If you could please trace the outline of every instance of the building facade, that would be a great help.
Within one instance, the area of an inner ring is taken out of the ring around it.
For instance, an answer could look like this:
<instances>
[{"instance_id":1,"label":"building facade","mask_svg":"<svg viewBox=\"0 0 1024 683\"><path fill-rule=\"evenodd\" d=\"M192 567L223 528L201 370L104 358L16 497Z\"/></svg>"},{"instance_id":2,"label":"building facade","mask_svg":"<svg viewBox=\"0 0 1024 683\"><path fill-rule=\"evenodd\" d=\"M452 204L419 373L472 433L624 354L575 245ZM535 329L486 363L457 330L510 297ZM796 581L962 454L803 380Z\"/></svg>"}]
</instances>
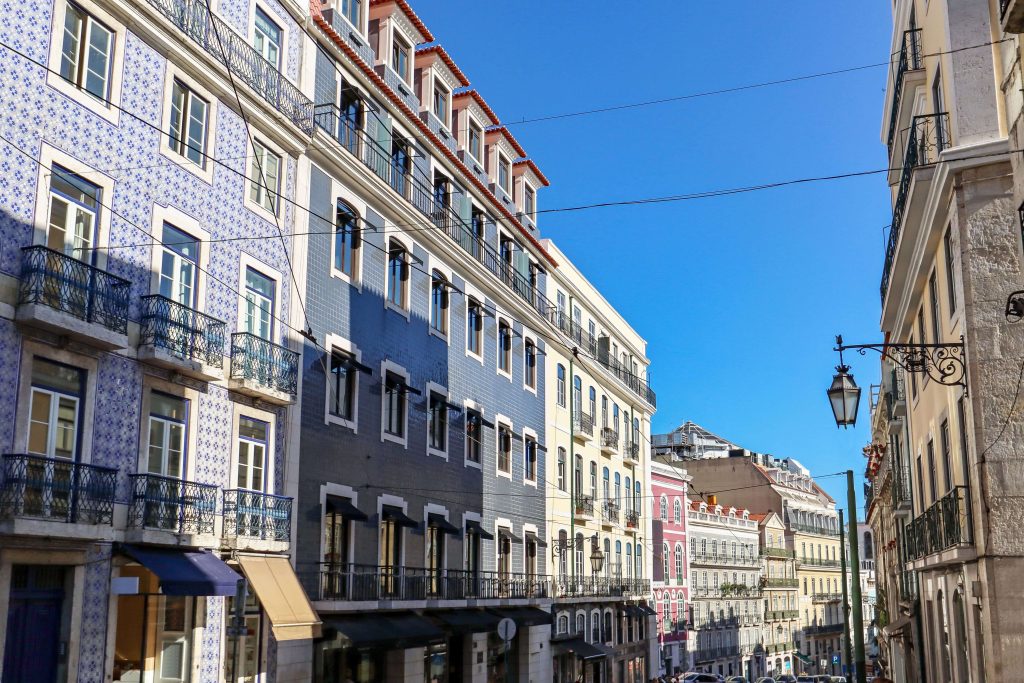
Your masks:
<instances>
[{"instance_id":1,"label":"building facade","mask_svg":"<svg viewBox=\"0 0 1024 683\"><path fill-rule=\"evenodd\" d=\"M651 463L650 507L652 520L653 563L652 568L654 608L657 614L657 630L660 649L658 674L669 676L692 669L690 633L690 557L688 551L688 478L681 464L673 465L655 461Z\"/></svg>"},{"instance_id":2,"label":"building facade","mask_svg":"<svg viewBox=\"0 0 1024 683\"><path fill-rule=\"evenodd\" d=\"M997 511L1013 509L1008 496L1024 474L1016 454L1019 435L1002 429L1015 402L1012 378L1018 373L1024 332L1006 312L1006 297L1019 288L1022 260L1020 219L1021 183L1014 154L1021 111L1019 42L1012 31L1021 29L1017 3L929 3L906 1L893 4L895 60L884 103L883 138L898 169L892 176L893 219L883 264L881 332L888 341L953 345L955 372L943 377L934 355L923 363L904 363L903 393L877 405L887 414L873 429L874 498L894 485L896 465L909 467L910 522L899 513L894 530L881 514L870 514L877 541L887 543L883 553L904 564L894 567L887 561L880 591L887 596L890 624L882 630L890 666L903 666L896 676L956 681L999 680L1015 676L1024 658L1016 644L1022 604L1008 577L1020 575L1024 561L1019 545L1019 526ZM904 570L916 572L916 589L896 585ZM893 450L892 432L902 433L901 450ZM889 596L900 594L898 606Z\"/></svg>"},{"instance_id":3,"label":"building facade","mask_svg":"<svg viewBox=\"0 0 1024 683\"><path fill-rule=\"evenodd\" d=\"M798 602L799 582L794 551L787 547L785 522L774 512L752 514L752 518L758 522L761 560L761 582L764 612L764 619L754 674L767 676L790 674L795 670L795 645L794 634L799 630L799 615Z\"/></svg>"},{"instance_id":4,"label":"building facade","mask_svg":"<svg viewBox=\"0 0 1024 683\"><path fill-rule=\"evenodd\" d=\"M0 58L9 80L8 115L0 126L0 156L8 173L0 199L0 349L0 375L10 390L0 397L2 464L0 491L0 680L7 681L274 680L308 680L306 661L319 624L291 569L292 503L285 474L297 452L289 446L289 419L297 394L296 293L290 270L299 160L289 151L308 142L310 119L279 104L286 97L300 110L309 102L291 85L304 67L298 40L283 47L281 35L299 35L298 9L284 2L221 2L215 11L193 2L58 2L30 2L6 21L1 41L22 46L23 55L3 48ZM214 33L277 86L270 90L208 42Z\"/></svg>"},{"instance_id":5,"label":"building facade","mask_svg":"<svg viewBox=\"0 0 1024 683\"><path fill-rule=\"evenodd\" d=\"M548 536L552 544L554 625L551 647L556 682L605 681L640 683L647 681L658 664L651 657L653 614L650 604L651 518L646 504L650 470L650 423L656 401L647 384L646 343L552 243L545 239L545 248L561 265L547 277L547 299L554 303L553 318L558 323L557 342L545 346L544 362L548 378L547 405L547 446Z\"/></svg>"}]
</instances>

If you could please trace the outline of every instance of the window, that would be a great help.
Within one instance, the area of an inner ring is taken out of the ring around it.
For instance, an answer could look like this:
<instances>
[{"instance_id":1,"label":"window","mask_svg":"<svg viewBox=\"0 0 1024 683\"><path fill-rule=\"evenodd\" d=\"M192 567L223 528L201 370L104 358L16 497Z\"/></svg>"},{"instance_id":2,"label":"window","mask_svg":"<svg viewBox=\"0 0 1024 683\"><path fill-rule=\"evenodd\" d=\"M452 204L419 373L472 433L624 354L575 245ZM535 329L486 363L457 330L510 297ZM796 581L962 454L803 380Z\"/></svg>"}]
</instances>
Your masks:
<instances>
[{"instance_id":1,"label":"window","mask_svg":"<svg viewBox=\"0 0 1024 683\"><path fill-rule=\"evenodd\" d=\"M944 249L947 283L947 290L949 309L951 314L955 312L957 304L954 284L955 280L955 256L953 251L953 247L951 231L951 226L948 226L944 238Z\"/></svg>"},{"instance_id":2,"label":"window","mask_svg":"<svg viewBox=\"0 0 1024 683\"><path fill-rule=\"evenodd\" d=\"M566 370L563 364L558 364L557 369L557 377L556 381L557 393L557 406L566 407Z\"/></svg>"},{"instance_id":3,"label":"window","mask_svg":"<svg viewBox=\"0 0 1024 683\"><path fill-rule=\"evenodd\" d=\"M251 175L249 197L252 202L272 213L277 213L277 200L279 189L281 158L259 141L254 139L252 143L254 153L250 171Z\"/></svg>"},{"instance_id":4,"label":"window","mask_svg":"<svg viewBox=\"0 0 1024 683\"><path fill-rule=\"evenodd\" d=\"M163 247L159 285L159 294L179 304L191 308L195 306L197 270L199 251L199 240L165 222L162 235Z\"/></svg>"},{"instance_id":5,"label":"window","mask_svg":"<svg viewBox=\"0 0 1024 683\"><path fill-rule=\"evenodd\" d=\"M272 324L274 312L275 281L251 267L247 267L244 298L245 314L244 331L265 340L270 340L272 335Z\"/></svg>"},{"instance_id":6,"label":"window","mask_svg":"<svg viewBox=\"0 0 1024 683\"><path fill-rule=\"evenodd\" d=\"M575 375L573 379L573 396L572 396L574 404L573 409L578 421L582 412L582 382L579 375Z\"/></svg>"},{"instance_id":7,"label":"window","mask_svg":"<svg viewBox=\"0 0 1024 683\"><path fill-rule=\"evenodd\" d=\"M938 499L937 492L937 471L934 456L934 445L932 439L927 442L927 462L929 470L930 478L929 482L930 502L934 502Z\"/></svg>"},{"instance_id":8,"label":"window","mask_svg":"<svg viewBox=\"0 0 1024 683\"><path fill-rule=\"evenodd\" d=\"M389 303L405 311L408 307L407 287L409 276L409 266L406 249L396 241L390 241L388 254L387 293Z\"/></svg>"},{"instance_id":9,"label":"window","mask_svg":"<svg viewBox=\"0 0 1024 683\"><path fill-rule=\"evenodd\" d=\"M394 38L392 48L392 67L402 80L409 83L410 48L396 35Z\"/></svg>"},{"instance_id":10,"label":"window","mask_svg":"<svg viewBox=\"0 0 1024 683\"><path fill-rule=\"evenodd\" d=\"M188 402L182 398L152 391L150 397L149 435L147 473L176 478L183 476L186 453L185 446Z\"/></svg>"},{"instance_id":11,"label":"window","mask_svg":"<svg viewBox=\"0 0 1024 683\"><path fill-rule=\"evenodd\" d=\"M428 444L431 450L442 452L447 452L448 424L448 406L446 397L436 392L431 392L429 397Z\"/></svg>"},{"instance_id":12,"label":"window","mask_svg":"<svg viewBox=\"0 0 1024 683\"><path fill-rule=\"evenodd\" d=\"M569 619L567 615L562 614L558 616L557 624L557 628L556 632L560 635L568 633Z\"/></svg>"},{"instance_id":13,"label":"window","mask_svg":"<svg viewBox=\"0 0 1024 683\"><path fill-rule=\"evenodd\" d=\"M397 136L397 134L392 136L391 159L391 176L390 181L393 188L401 195L407 196L407 178L411 171L412 164L410 150L408 143Z\"/></svg>"},{"instance_id":14,"label":"window","mask_svg":"<svg viewBox=\"0 0 1024 683\"><path fill-rule=\"evenodd\" d=\"M433 113L440 121L443 126L449 126L449 111L450 93L443 88L435 84L433 107Z\"/></svg>"},{"instance_id":15,"label":"window","mask_svg":"<svg viewBox=\"0 0 1024 683\"><path fill-rule=\"evenodd\" d=\"M472 234L471 253L476 259L481 259L483 254L482 247L485 237L485 222L484 213L480 210L474 207L471 213L471 230Z\"/></svg>"},{"instance_id":16,"label":"window","mask_svg":"<svg viewBox=\"0 0 1024 683\"><path fill-rule=\"evenodd\" d=\"M174 79L171 94L171 114L169 136L169 145L171 149L202 168L206 168L206 145L209 107L209 103L178 79Z\"/></svg>"},{"instance_id":17,"label":"window","mask_svg":"<svg viewBox=\"0 0 1024 683\"><path fill-rule=\"evenodd\" d=\"M662 496L660 500L660 519L663 521L668 521L668 500L666 496Z\"/></svg>"},{"instance_id":18,"label":"window","mask_svg":"<svg viewBox=\"0 0 1024 683\"><path fill-rule=\"evenodd\" d=\"M526 386L531 389L536 389L537 377L537 353L535 343L531 340L527 339L525 343L524 367L525 381Z\"/></svg>"},{"instance_id":19,"label":"window","mask_svg":"<svg viewBox=\"0 0 1024 683\"><path fill-rule=\"evenodd\" d=\"M948 420L943 420L941 424L940 430L944 477L944 481L947 491L951 490L953 486L951 463L951 452L950 433Z\"/></svg>"},{"instance_id":20,"label":"window","mask_svg":"<svg viewBox=\"0 0 1024 683\"><path fill-rule=\"evenodd\" d=\"M524 185L524 211L529 218L534 219L535 217L535 209L536 203L534 190L528 185Z\"/></svg>"},{"instance_id":21,"label":"window","mask_svg":"<svg viewBox=\"0 0 1024 683\"><path fill-rule=\"evenodd\" d=\"M338 140L348 151L358 156L361 137L358 132L362 129L363 117L363 99L361 93L350 84L342 80L340 91L340 103L338 115Z\"/></svg>"},{"instance_id":22,"label":"window","mask_svg":"<svg viewBox=\"0 0 1024 683\"><path fill-rule=\"evenodd\" d=\"M597 466L596 462L590 461L590 481L591 497L596 500L597 498Z\"/></svg>"},{"instance_id":23,"label":"window","mask_svg":"<svg viewBox=\"0 0 1024 683\"><path fill-rule=\"evenodd\" d=\"M511 194L511 175L509 163L502 155L498 154L498 184L507 194Z\"/></svg>"},{"instance_id":24,"label":"window","mask_svg":"<svg viewBox=\"0 0 1024 683\"><path fill-rule=\"evenodd\" d=\"M467 311L467 351L477 356L482 358L483 352L482 338L483 336L483 308L480 302L472 298L468 298Z\"/></svg>"},{"instance_id":25,"label":"window","mask_svg":"<svg viewBox=\"0 0 1024 683\"><path fill-rule=\"evenodd\" d=\"M940 335L940 317L938 291L937 286L936 271L933 270L929 279L929 292L931 308L931 315L932 339L933 343L939 343Z\"/></svg>"},{"instance_id":26,"label":"window","mask_svg":"<svg viewBox=\"0 0 1024 683\"><path fill-rule=\"evenodd\" d=\"M677 525L682 523L682 511L680 499L676 498L673 502L673 513L674 521Z\"/></svg>"},{"instance_id":27,"label":"window","mask_svg":"<svg viewBox=\"0 0 1024 683\"><path fill-rule=\"evenodd\" d=\"M476 463L480 463L481 451L481 443L483 424L481 415L478 411L472 410L466 410L466 459L471 462Z\"/></svg>"},{"instance_id":28,"label":"window","mask_svg":"<svg viewBox=\"0 0 1024 683\"><path fill-rule=\"evenodd\" d=\"M53 164L50 185L48 227L46 243L47 247L87 262L92 261L92 252L88 251L92 245L95 238L95 227L98 217L101 189L77 175Z\"/></svg>"},{"instance_id":29,"label":"window","mask_svg":"<svg viewBox=\"0 0 1024 683\"><path fill-rule=\"evenodd\" d=\"M282 29L258 6L255 11L254 46L258 53L275 67L280 67L280 60L283 34Z\"/></svg>"},{"instance_id":30,"label":"window","mask_svg":"<svg viewBox=\"0 0 1024 683\"><path fill-rule=\"evenodd\" d=\"M114 32L102 24L75 4L68 2L66 7L60 65L59 69L62 77L79 88L100 99L109 100L111 68L114 44Z\"/></svg>"},{"instance_id":31,"label":"window","mask_svg":"<svg viewBox=\"0 0 1024 683\"><path fill-rule=\"evenodd\" d=\"M511 362L512 330L510 325L507 321L503 320L499 322L498 345L498 369L503 373L511 374Z\"/></svg>"},{"instance_id":32,"label":"window","mask_svg":"<svg viewBox=\"0 0 1024 683\"><path fill-rule=\"evenodd\" d=\"M264 492L266 485L267 449L269 429L269 423L249 417L242 416L239 420L238 434L237 471L236 484L237 488Z\"/></svg>"},{"instance_id":33,"label":"window","mask_svg":"<svg viewBox=\"0 0 1024 683\"><path fill-rule=\"evenodd\" d=\"M357 382L358 375L354 357L349 353L337 350L332 352L330 367L330 393L328 398L330 414L334 415L344 420L351 421L355 419L355 405Z\"/></svg>"},{"instance_id":34,"label":"window","mask_svg":"<svg viewBox=\"0 0 1024 683\"><path fill-rule=\"evenodd\" d=\"M471 122L469 125L468 136L468 150L471 156L478 161L482 160L481 153L482 129L478 126Z\"/></svg>"},{"instance_id":35,"label":"window","mask_svg":"<svg viewBox=\"0 0 1024 683\"><path fill-rule=\"evenodd\" d=\"M505 425L499 425L498 431L497 456L497 467L499 472L511 474L511 468L512 438L510 428Z\"/></svg>"},{"instance_id":36,"label":"window","mask_svg":"<svg viewBox=\"0 0 1024 683\"><path fill-rule=\"evenodd\" d=\"M338 201L336 209L336 221L334 239L334 269L351 278L355 278L360 244L359 215L346 202Z\"/></svg>"},{"instance_id":37,"label":"window","mask_svg":"<svg viewBox=\"0 0 1024 683\"><path fill-rule=\"evenodd\" d=\"M536 482L537 478L538 446L535 440L531 437L527 436L524 440L524 476L527 481Z\"/></svg>"},{"instance_id":38,"label":"window","mask_svg":"<svg viewBox=\"0 0 1024 683\"><path fill-rule=\"evenodd\" d=\"M610 471L608 467L604 467L602 470L602 499L605 503L610 502Z\"/></svg>"},{"instance_id":39,"label":"window","mask_svg":"<svg viewBox=\"0 0 1024 683\"><path fill-rule=\"evenodd\" d=\"M583 488L582 478L583 474L583 460L582 455L575 455L574 476L574 480L573 484L574 488L574 495L578 497L584 495L582 494Z\"/></svg>"},{"instance_id":40,"label":"window","mask_svg":"<svg viewBox=\"0 0 1024 683\"><path fill-rule=\"evenodd\" d=\"M442 274L435 270L432 274L431 285L431 302L430 323L433 330L443 336L447 336L449 324L448 320L449 310L449 283Z\"/></svg>"},{"instance_id":41,"label":"window","mask_svg":"<svg viewBox=\"0 0 1024 683\"><path fill-rule=\"evenodd\" d=\"M589 401L588 405L590 418L596 417L596 390L592 385L589 389Z\"/></svg>"},{"instance_id":42,"label":"window","mask_svg":"<svg viewBox=\"0 0 1024 683\"><path fill-rule=\"evenodd\" d=\"M360 28L361 12L361 0L341 0L341 12L356 29Z\"/></svg>"},{"instance_id":43,"label":"window","mask_svg":"<svg viewBox=\"0 0 1024 683\"><path fill-rule=\"evenodd\" d=\"M558 489L562 491L566 491L566 451L564 447L559 447L557 451L557 481Z\"/></svg>"},{"instance_id":44,"label":"window","mask_svg":"<svg viewBox=\"0 0 1024 683\"><path fill-rule=\"evenodd\" d=\"M84 387L84 374L81 370L39 358L34 358L32 365L32 382L29 417L28 451L34 454L71 460L75 459L78 443L78 432L81 395Z\"/></svg>"},{"instance_id":45,"label":"window","mask_svg":"<svg viewBox=\"0 0 1024 683\"><path fill-rule=\"evenodd\" d=\"M400 376L393 372L388 371L385 375L384 386L384 429L387 434L401 438L405 436L405 431L407 404L406 385Z\"/></svg>"}]
</instances>

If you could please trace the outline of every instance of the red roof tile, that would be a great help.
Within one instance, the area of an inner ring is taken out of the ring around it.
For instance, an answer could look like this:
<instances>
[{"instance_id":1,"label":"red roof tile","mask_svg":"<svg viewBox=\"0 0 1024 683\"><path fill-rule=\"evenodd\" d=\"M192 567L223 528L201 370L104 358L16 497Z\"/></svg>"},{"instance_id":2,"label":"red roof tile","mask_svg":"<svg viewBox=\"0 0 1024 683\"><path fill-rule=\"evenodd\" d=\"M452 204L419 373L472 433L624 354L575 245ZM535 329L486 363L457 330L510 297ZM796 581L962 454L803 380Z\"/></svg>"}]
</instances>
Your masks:
<instances>
[{"instance_id":1,"label":"red roof tile","mask_svg":"<svg viewBox=\"0 0 1024 683\"><path fill-rule=\"evenodd\" d=\"M420 55L437 53L440 58L456 77L462 86L469 86L470 83L468 79L447 53L439 44L417 49L415 54Z\"/></svg>"},{"instance_id":2,"label":"red roof tile","mask_svg":"<svg viewBox=\"0 0 1024 683\"><path fill-rule=\"evenodd\" d=\"M453 95L453 101L463 97L471 97L490 119L491 125L500 125L500 121L498 117L484 100L477 90L471 89L458 92Z\"/></svg>"},{"instance_id":3,"label":"red roof tile","mask_svg":"<svg viewBox=\"0 0 1024 683\"><path fill-rule=\"evenodd\" d=\"M490 127L486 131L488 135L503 135L509 142L520 157L526 157L527 155L525 151L507 128L507 127L499 125Z\"/></svg>"},{"instance_id":4,"label":"red roof tile","mask_svg":"<svg viewBox=\"0 0 1024 683\"><path fill-rule=\"evenodd\" d=\"M526 165L537 177L545 187L549 187L550 183L546 177L535 164L532 159L522 159L514 162L513 166Z\"/></svg>"},{"instance_id":5,"label":"red roof tile","mask_svg":"<svg viewBox=\"0 0 1024 683\"><path fill-rule=\"evenodd\" d=\"M403 12L423 36L426 42L431 42L435 40L433 35L422 21L416 14L406 0L371 0L370 6L385 4L389 2L394 2Z\"/></svg>"}]
</instances>

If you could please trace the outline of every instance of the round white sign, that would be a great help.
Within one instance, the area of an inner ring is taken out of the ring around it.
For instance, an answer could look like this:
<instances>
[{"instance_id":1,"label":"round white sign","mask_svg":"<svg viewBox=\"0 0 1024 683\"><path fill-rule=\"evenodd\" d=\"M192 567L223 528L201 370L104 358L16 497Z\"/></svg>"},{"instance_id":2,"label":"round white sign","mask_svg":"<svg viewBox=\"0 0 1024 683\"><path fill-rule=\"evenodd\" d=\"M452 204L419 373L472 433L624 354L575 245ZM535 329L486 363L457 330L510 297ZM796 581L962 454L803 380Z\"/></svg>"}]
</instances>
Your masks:
<instances>
[{"instance_id":1,"label":"round white sign","mask_svg":"<svg viewBox=\"0 0 1024 683\"><path fill-rule=\"evenodd\" d=\"M504 618L497 624L497 632L499 636L503 641L507 642L511 640L515 637L517 627L515 621L509 618Z\"/></svg>"}]
</instances>

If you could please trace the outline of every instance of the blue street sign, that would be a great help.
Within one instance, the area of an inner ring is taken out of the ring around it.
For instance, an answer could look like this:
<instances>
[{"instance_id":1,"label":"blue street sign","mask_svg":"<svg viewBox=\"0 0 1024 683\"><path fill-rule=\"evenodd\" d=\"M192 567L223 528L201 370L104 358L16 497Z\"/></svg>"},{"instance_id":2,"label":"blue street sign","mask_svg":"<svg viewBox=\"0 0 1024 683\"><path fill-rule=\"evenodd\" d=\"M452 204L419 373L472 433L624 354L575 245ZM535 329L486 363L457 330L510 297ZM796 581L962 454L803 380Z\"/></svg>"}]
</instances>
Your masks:
<instances>
[{"instance_id":1,"label":"blue street sign","mask_svg":"<svg viewBox=\"0 0 1024 683\"><path fill-rule=\"evenodd\" d=\"M840 662L840 655L837 653L833 653L832 659L832 663L835 664L839 664Z\"/></svg>"}]
</instances>

